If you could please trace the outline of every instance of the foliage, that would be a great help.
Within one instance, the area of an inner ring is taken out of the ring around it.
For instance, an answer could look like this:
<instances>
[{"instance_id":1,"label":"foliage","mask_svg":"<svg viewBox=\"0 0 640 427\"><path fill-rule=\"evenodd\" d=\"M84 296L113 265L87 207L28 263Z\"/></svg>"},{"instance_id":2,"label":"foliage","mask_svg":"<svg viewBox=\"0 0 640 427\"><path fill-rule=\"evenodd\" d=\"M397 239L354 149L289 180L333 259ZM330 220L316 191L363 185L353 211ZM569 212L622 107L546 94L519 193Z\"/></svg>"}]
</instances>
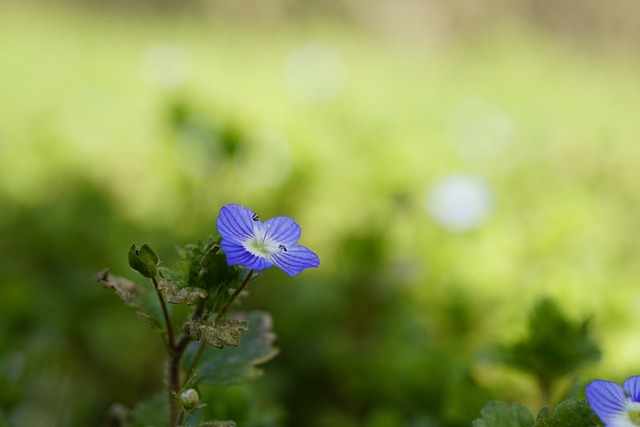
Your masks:
<instances>
[{"instance_id":1,"label":"foliage","mask_svg":"<svg viewBox=\"0 0 640 427\"><path fill-rule=\"evenodd\" d=\"M473 422L473 427L596 427L600 425L595 415L584 400L571 399L560 403L554 410L546 408L540 411L535 421L529 410L524 406L517 404L510 404L502 402L490 402L483 409L481 413L481 417Z\"/></svg>"},{"instance_id":2,"label":"foliage","mask_svg":"<svg viewBox=\"0 0 640 427\"><path fill-rule=\"evenodd\" d=\"M536 303L529 316L527 336L509 345L502 346L499 351L499 357L503 362L520 369L534 376L543 389L543 393L548 393L556 381L590 363L600 359L600 349L592 334L590 320L573 321L566 316L555 301L545 298Z\"/></svg>"},{"instance_id":3,"label":"foliage","mask_svg":"<svg viewBox=\"0 0 640 427\"><path fill-rule=\"evenodd\" d=\"M473 427L534 427L534 418L526 407L518 404L511 404L500 402L490 402L483 409L481 413L481 418L473 422Z\"/></svg>"},{"instance_id":4,"label":"foliage","mask_svg":"<svg viewBox=\"0 0 640 427\"><path fill-rule=\"evenodd\" d=\"M560 403L557 407L552 410L545 408L539 414L536 421L535 427L597 427L601 425L595 414L591 410L585 400L570 399Z\"/></svg>"},{"instance_id":5,"label":"foliage","mask_svg":"<svg viewBox=\"0 0 640 427\"><path fill-rule=\"evenodd\" d=\"M241 337L238 345L234 347L227 342L223 343L228 347L220 351L213 348L206 349L202 358L201 367L196 370L194 378L190 382L214 385L224 385L242 382L256 377L261 372L256 366L271 360L277 353L277 349L273 345L275 336L271 328L271 316L263 312L251 312L238 319L233 319L229 321L227 328L231 327L234 331L239 326L248 332ZM185 359L186 366L191 366L196 349L192 349ZM220 339L216 335L214 342L210 344L214 347L221 347L216 345ZM235 333L233 339L235 343Z\"/></svg>"},{"instance_id":6,"label":"foliage","mask_svg":"<svg viewBox=\"0 0 640 427\"><path fill-rule=\"evenodd\" d=\"M259 372L255 366L273 358L277 352L272 345L275 337L271 329L271 318L267 313L253 312L233 318L226 318L227 310L253 276L253 270L246 274L242 283L231 281L239 275L226 273L233 268L215 262L220 248L211 237L205 244L188 245L182 250L178 270L160 266L159 256L146 244L139 248L133 245L129 251L129 266L144 277L149 279L157 297L156 303L163 316L154 323L162 330L167 351L168 395L154 397L138 404L132 412L122 423L136 427L165 426L169 427L230 426L236 425L231 421L200 422L199 411L206 405L200 403L199 393L194 387L206 384L224 384L239 383L255 377ZM111 275L108 269L97 274L98 282L118 295L126 305L132 306L146 317L152 317L144 311L144 303L151 292L127 279ZM191 306L192 314L178 327L178 319L166 304ZM211 293L202 288L189 286L194 284L207 286ZM189 357L182 358L190 345L192 349ZM182 380L181 369L183 363L186 376ZM212 278L218 278L218 283L211 283ZM228 292L215 292L220 289Z\"/></svg>"}]
</instances>

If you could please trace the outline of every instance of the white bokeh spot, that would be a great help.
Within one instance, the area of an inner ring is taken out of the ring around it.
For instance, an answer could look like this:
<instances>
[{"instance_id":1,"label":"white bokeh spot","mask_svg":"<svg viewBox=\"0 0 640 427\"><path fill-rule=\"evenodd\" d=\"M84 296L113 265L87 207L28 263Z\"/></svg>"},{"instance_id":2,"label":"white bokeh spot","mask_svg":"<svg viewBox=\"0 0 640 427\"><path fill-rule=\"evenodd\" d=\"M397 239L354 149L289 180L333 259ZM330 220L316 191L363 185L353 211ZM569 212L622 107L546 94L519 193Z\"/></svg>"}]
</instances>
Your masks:
<instances>
[{"instance_id":1,"label":"white bokeh spot","mask_svg":"<svg viewBox=\"0 0 640 427\"><path fill-rule=\"evenodd\" d=\"M464 175L452 175L437 183L429 192L427 199L427 209L432 218L443 227L452 232L464 232L477 228L482 225L493 210L494 201L492 192L483 178Z\"/></svg>"}]
</instances>

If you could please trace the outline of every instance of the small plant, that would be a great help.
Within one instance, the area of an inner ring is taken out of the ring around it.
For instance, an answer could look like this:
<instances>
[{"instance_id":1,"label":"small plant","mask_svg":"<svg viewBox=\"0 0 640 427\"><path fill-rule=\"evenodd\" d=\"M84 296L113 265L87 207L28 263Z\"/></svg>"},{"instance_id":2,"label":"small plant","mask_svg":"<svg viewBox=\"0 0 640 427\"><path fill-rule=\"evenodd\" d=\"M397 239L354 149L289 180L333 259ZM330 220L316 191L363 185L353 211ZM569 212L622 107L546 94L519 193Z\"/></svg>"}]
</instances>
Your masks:
<instances>
[{"instance_id":1,"label":"small plant","mask_svg":"<svg viewBox=\"0 0 640 427\"><path fill-rule=\"evenodd\" d=\"M483 408L480 418L474 421L473 427L596 427L600 425L596 414L602 416L589 398L589 402L572 396L552 407L552 397L562 379L573 376L574 382L577 382L576 372L586 364L600 359L600 351L591 331L591 324L588 319L575 321L567 317L552 299L543 299L537 302L530 314L527 335L516 342L499 347L497 354L500 361L530 374L538 384L545 407L535 417L524 405L500 402L490 402ZM597 401L606 406L605 387L598 383L593 383L593 394L604 397ZM635 424L607 424L607 427L633 427Z\"/></svg>"},{"instance_id":2,"label":"small plant","mask_svg":"<svg viewBox=\"0 0 640 427\"><path fill-rule=\"evenodd\" d=\"M269 360L276 355L270 315L263 312L229 313L233 305L246 291L247 286L263 270L276 266L292 277L306 269L319 266L319 258L315 253L298 243L301 233L300 226L290 218L281 216L262 222L254 212L240 205L230 204L221 208L217 221L218 236L179 249L180 261L171 268L161 263L157 255L149 245L131 246L129 253L129 266L151 282L151 286L142 286L122 277L114 276L107 270L98 273L98 282L110 289L161 332L167 353L167 395L155 397L140 404L130 412L120 411L119 424L126 426L176 426L227 427L236 425L233 421L202 421L199 411L204 405L200 400L199 386L237 383L255 376L259 372L256 366Z\"/></svg>"},{"instance_id":3,"label":"small plant","mask_svg":"<svg viewBox=\"0 0 640 427\"><path fill-rule=\"evenodd\" d=\"M527 373L535 379L540 390L542 400L545 405L553 403L553 396L557 389L557 385L560 381L574 373L588 363L598 361L601 355L600 350L591 332L591 323L589 319L575 321L567 317L553 299L545 298L536 303L529 316L527 335L518 341L500 347L498 351L498 359L504 363Z\"/></svg>"},{"instance_id":4,"label":"small plant","mask_svg":"<svg viewBox=\"0 0 640 427\"><path fill-rule=\"evenodd\" d=\"M599 425L597 418L584 400L570 399L562 402L552 410L546 407L541 410L535 419L527 407L519 404L513 404L501 402L490 402L483 409L481 413L481 417L473 422L473 427L598 427ZM632 427L633 425L628 426L624 424L624 427ZM618 425L610 425L613 427L618 427Z\"/></svg>"}]
</instances>

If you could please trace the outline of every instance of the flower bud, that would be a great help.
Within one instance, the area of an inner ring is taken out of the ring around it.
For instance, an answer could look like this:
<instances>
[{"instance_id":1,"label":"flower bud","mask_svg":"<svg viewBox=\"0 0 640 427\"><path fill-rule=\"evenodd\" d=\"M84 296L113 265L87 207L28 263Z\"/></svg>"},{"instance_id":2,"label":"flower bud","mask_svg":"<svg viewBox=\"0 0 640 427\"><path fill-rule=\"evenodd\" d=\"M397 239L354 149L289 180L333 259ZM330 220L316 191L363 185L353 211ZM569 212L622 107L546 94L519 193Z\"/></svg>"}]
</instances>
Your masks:
<instances>
[{"instance_id":1,"label":"flower bud","mask_svg":"<svg viewBox=\"0 0 640 427\"><path fill-rule=\"evenodd\" d=\"M137 271L144 276L148 278L152 278L156 276L158 263L159 261L158 257L148 245L144 244L142 247L138 248L134 245L132 245L129 251L128 258L130 267Z\"/></svg>"},{"instance_id":2,"label":"flower bud","mask_svg":"<svg viewBox=\"0 0 640 427\"><path fill-rule=\"evenodd\" d=\"M183 407L188 410L196 408L200 404L198 392L195 389L191 388L184 391L180 394L180 400Z\"/></svg>"}]
</instances>

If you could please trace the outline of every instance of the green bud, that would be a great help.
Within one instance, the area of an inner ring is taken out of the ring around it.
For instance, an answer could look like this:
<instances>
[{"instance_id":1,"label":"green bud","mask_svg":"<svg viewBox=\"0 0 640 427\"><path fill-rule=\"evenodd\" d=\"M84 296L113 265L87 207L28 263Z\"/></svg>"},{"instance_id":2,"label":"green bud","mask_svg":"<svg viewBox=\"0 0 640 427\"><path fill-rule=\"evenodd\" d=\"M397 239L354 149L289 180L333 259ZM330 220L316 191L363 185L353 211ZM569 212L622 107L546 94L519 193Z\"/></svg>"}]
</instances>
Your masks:
<instances>
[{"instance_id":1,"label":"green bud","mask_svg":"<svg viewBox=\"0 0 640 427\"><path fill-rule=\"evenodd\" d=\"M199 400L199 394L195 389L191 388L184 391L180 394L180 401L182 405L185 409L190 410L195 408L199 406L200 401Z\"/></svg>"},{"instance_id":2,"label":"green bud","mask_svg":"<svg viewBox=\"0 0 640 427\"><path fill-rule=\"evenodd\" d=\"M159 259L153 250L146 244L139 248L138 249L135 244L130 247L128 256L129 264L131 268L137 271L145 277L152 278L156 276Z\"/></svg>"}]
</instances>

